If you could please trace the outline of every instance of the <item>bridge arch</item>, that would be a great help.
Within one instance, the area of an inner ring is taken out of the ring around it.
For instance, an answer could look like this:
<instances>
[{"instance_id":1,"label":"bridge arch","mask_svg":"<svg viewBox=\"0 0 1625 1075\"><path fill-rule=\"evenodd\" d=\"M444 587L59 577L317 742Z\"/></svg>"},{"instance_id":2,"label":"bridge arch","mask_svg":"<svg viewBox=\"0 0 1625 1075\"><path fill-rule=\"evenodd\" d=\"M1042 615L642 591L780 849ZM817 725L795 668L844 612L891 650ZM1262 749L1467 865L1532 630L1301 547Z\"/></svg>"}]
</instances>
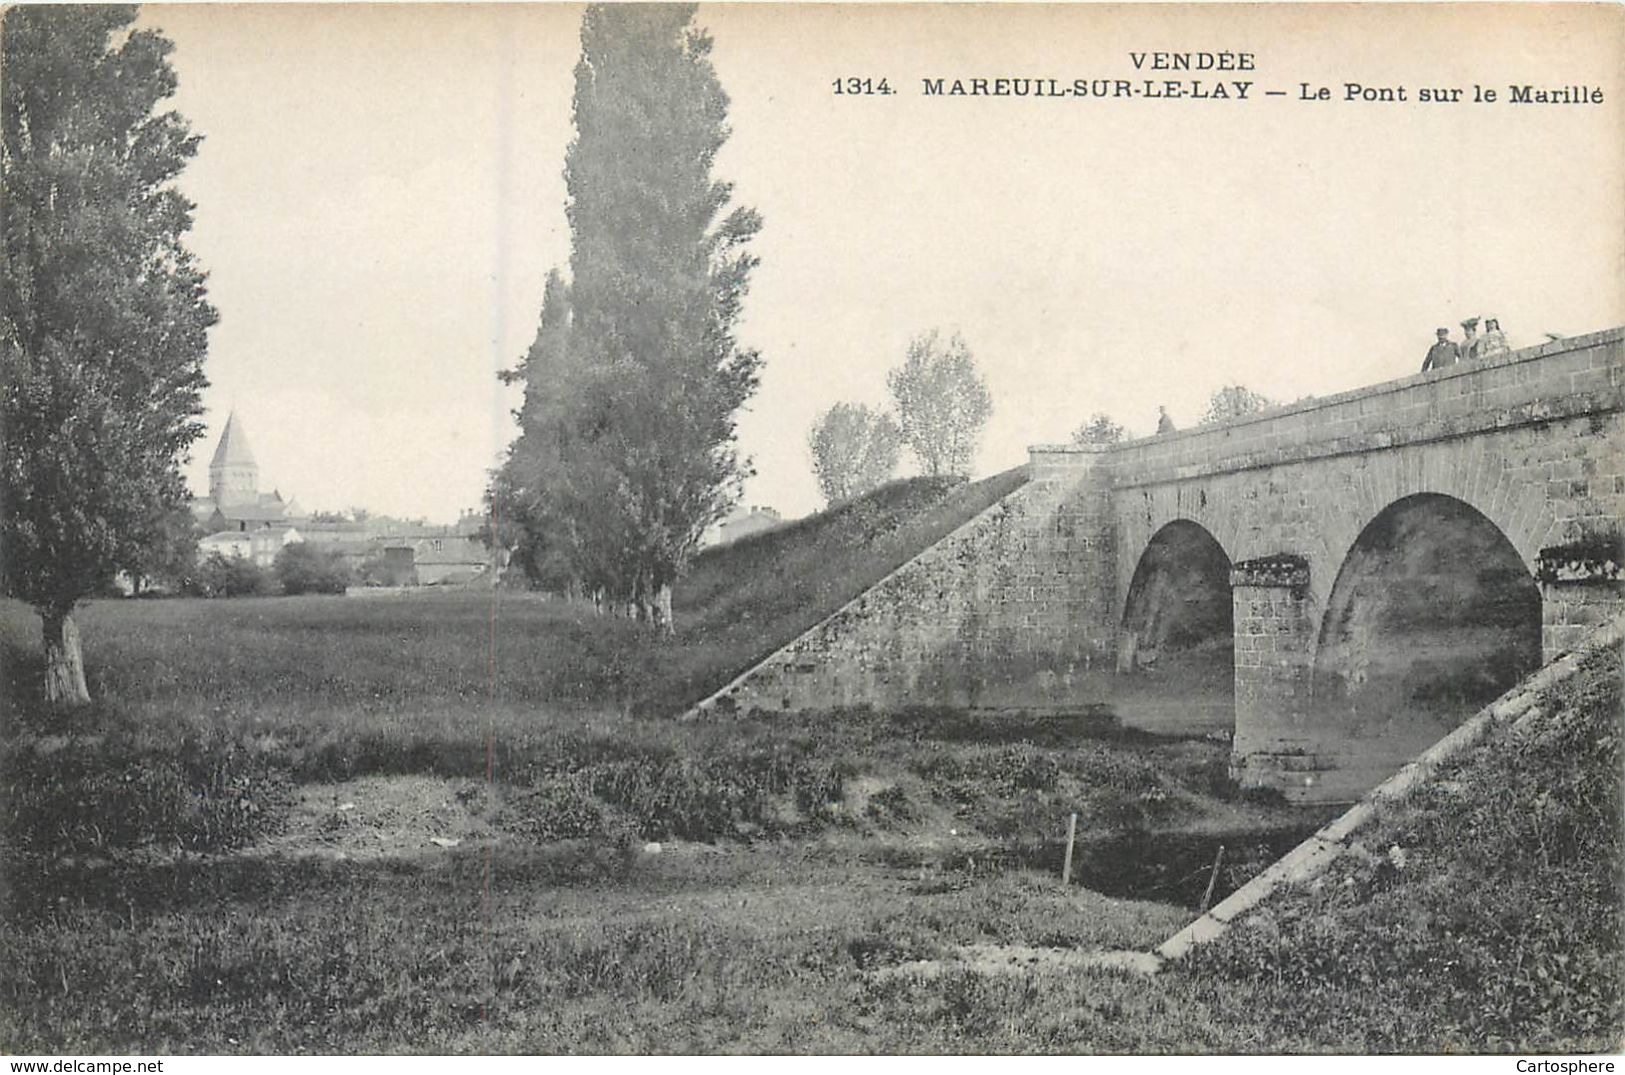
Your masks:
<instances>
[{"instance_id":1,"label":"bridge arch","mask_svg":"<svg viewBox=\"0 0 1625 1075\"><path fill-rule=\"evenodd\" d=\"M1471 507L1498 530L1526 566L1534 563L1541 547L1562 540L1564 530L1548 498L1545 478L1518 468L1480 442L1466 438L1394 449L1350 461L1346 467L1332 467L1324 476L1330 480L1313 497L1314 524L1304 528L1302 548L1314 567L1310 585L1321 607L1328 607L1337 575L1367 527L1389 507L1410 497L1432 494L1451 498Z\"/></svg>"},{"instance_id":2,"label":"bridge arch","mask_svg":"<svg viewBox=\"0 0 1625 1075\"><path fill-rule=\"evenodd\" d=\"M1127 589L1120 625L1119 672L1143 674L1144 682L1124 692L1142 705L1133 715L1142 722L1177 730L1227 731L1233 726L1234 650L1233 604L1229 579L1231 560L1218 540L1200 523L1180 517L1161 526L1144 546Z\"/></svg>"},{"instance_id":3,"label":"bridge arch","mask_svg":"<svg viewBox=\"0 0 1625 1075\"><path fill-rule=\"evenodd\" d=\"M1311 692L1315 723L1347 748L1357 744L1363 767L1392 770L1541 664L1541 594L1518 547L1501 526L1461 498L1430 492L1402 496L1375 514L1352 542L1331 586L1314 655Z\"/></svg>"}]
</instances>

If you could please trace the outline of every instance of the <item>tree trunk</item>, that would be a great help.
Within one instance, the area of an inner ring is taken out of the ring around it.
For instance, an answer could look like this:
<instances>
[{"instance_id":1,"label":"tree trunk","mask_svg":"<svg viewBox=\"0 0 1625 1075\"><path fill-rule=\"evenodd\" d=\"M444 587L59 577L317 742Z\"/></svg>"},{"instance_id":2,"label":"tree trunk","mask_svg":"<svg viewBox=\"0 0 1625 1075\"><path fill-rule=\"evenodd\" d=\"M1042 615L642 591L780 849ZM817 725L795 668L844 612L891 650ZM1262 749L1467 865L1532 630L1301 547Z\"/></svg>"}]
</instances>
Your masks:
<instances>
[{"instance_id":1,"label":"tree trunk","mask_svg":"<svg viewBox=\"0 0 1625 1075\"><path fill-rule=\"evenodd\" d=\"M45 659L45 697L48 704L79 705L89 703L90 699L84 673L79 633L71 614L67 612L42 612Z\"/></svg>"},{"instance_id":2,"label":"tree trunk","mask_svg":"<svg viewBox=\"0 0 1625 1075\"><path fill-rule=\"evenodd\" d=\"M672 588L670 583L661 583L655 590L650 603L650 621L662 637L672 637L675 633L675 626L672 609Z\"/></svg>"},{"instance_id":3,"label":"tree trunk","mask_svg":"<svg viewBox=\"0 0 1625 1075\"><path fill-rule=\"evenodd\" d=\"M632 592L629 598L629 607L632 616L638 623L649 624L653 623L653 611L648 571L641 569L634 580Z\"/></svg>"}]
</instances>

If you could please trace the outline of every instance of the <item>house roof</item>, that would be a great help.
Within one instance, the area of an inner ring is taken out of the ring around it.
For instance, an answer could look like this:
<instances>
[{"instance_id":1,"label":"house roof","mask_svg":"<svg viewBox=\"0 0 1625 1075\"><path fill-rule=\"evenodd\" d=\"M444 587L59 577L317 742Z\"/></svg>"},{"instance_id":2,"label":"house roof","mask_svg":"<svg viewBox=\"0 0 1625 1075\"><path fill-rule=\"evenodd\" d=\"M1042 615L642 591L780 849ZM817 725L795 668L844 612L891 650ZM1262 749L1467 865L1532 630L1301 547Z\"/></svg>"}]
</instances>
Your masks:
<instances>
[{"instance_id":1,"label":"house roof","mask_svg":"<svg viewBox=\"0 0 1625 1075\"><path fill-rule=\"evenodd\" d=\"M216 514L229 522L265 522L283 519L286 515L285 507L279 502L267 502L263 501L257 503L229 504L217 507Z\"/></svg>"},{"instance_id":2,"label":"house roof","mask_svg":"<svg viewBox=\"0 0 1625 1075\"><path fill-rule=\"evenodd\" d=\"M229 415L211 462L211 467L234 466L256 466L240 421L233 410Z\"/></svg>"}]
</instances>

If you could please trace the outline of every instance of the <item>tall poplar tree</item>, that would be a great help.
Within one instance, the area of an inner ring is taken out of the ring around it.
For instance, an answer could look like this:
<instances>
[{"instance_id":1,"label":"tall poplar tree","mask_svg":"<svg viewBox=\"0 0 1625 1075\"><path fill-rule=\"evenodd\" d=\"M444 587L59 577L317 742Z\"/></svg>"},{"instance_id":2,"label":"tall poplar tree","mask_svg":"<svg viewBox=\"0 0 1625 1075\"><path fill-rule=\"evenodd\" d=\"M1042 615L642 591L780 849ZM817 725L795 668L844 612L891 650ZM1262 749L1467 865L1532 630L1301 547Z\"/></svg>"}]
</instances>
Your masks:
<instances>
[{"instance_id":1,"label":"tall poplar tree","mask_svg":"<svg viewBox=\"0 0 1625 1075\"><path fill-rule=\"evenodd\" d=\"M515 414L521 429L494 477L487 495L495 534L533 585L569 592L578 588L582 581L576 563L574 531L570 518L560 513L568 476L564 468L570 432L568 408L572 390L569 362L570 315L568 289L557 269L548 273L537 335L517 367L498 374L504 383L523 386L523 404Z\"/></svg>"},{"instance_id":2,"label":"tall poplar tree","mask_svg":"<svg viewBox=\"0 0 1625 1075\"><path fill-rule=\"evenodd\" d=\"M205 275L182 243L194 207L172 185L200 142L177 112L156 110L176 87L168 40L153 31L131 31L135 8L22 6L4 14L0 95L0 231L4 231L0 279L0 563L6 592L32 604L41 616L46 657L45 696L52 703L89 701L73 612L77 603L123 568L138 567L187 496L178 461L198 436L207 330L218 317L205 298Z\"/></svg>"},{"instance_id":3,"label":"tall poplar tree","mask_svg":"<svg viewBox=\"0 0 1625 1075\"><path fill-rule=\"evenodd\" d=\"M561 450L558 482L548 484L542 509L568 524L576 564L584 582L666 632L672 631L671 586L697 547L701 534L735 503L749 468L734 446L737 412L757 386L761 356L738 343L734 331L755 259L744 248L761 226L751 208L728 208L732 188L712 177L714 158L726 140L728 101L709 59L711 38L692 24L693 5L611 5L589 7L584 16L574 98L575 135L566 156L567 212L572 234L568 339L556 413L533 415L522 438L554 422Z\"/></svg>"}]
</instances>

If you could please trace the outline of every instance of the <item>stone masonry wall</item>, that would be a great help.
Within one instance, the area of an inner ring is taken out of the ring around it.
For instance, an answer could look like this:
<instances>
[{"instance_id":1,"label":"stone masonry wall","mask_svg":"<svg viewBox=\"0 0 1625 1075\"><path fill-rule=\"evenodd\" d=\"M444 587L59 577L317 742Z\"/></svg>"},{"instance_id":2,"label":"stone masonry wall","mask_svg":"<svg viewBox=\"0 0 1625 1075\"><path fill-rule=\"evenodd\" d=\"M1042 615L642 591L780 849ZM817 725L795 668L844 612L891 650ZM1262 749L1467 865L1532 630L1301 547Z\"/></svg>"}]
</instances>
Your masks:
<instances>
[{"instance_id":1,"label":"stone masonry wall","mask_svg":"<svg viewBox=\"0 0 1625 1075\"><path fill-rule=\"evenodd\" d=\"M893 708L915 705L1063 710L1084 703L1081 679L1106 665L1113 643L1107 599L1115 552L1105 527L1108 495L1092 453L1051 458L1035 453L1029 482L914 558L840 610L699 705L699 712L812 709L864 705Z\"/></svg>"}]
</instances>

